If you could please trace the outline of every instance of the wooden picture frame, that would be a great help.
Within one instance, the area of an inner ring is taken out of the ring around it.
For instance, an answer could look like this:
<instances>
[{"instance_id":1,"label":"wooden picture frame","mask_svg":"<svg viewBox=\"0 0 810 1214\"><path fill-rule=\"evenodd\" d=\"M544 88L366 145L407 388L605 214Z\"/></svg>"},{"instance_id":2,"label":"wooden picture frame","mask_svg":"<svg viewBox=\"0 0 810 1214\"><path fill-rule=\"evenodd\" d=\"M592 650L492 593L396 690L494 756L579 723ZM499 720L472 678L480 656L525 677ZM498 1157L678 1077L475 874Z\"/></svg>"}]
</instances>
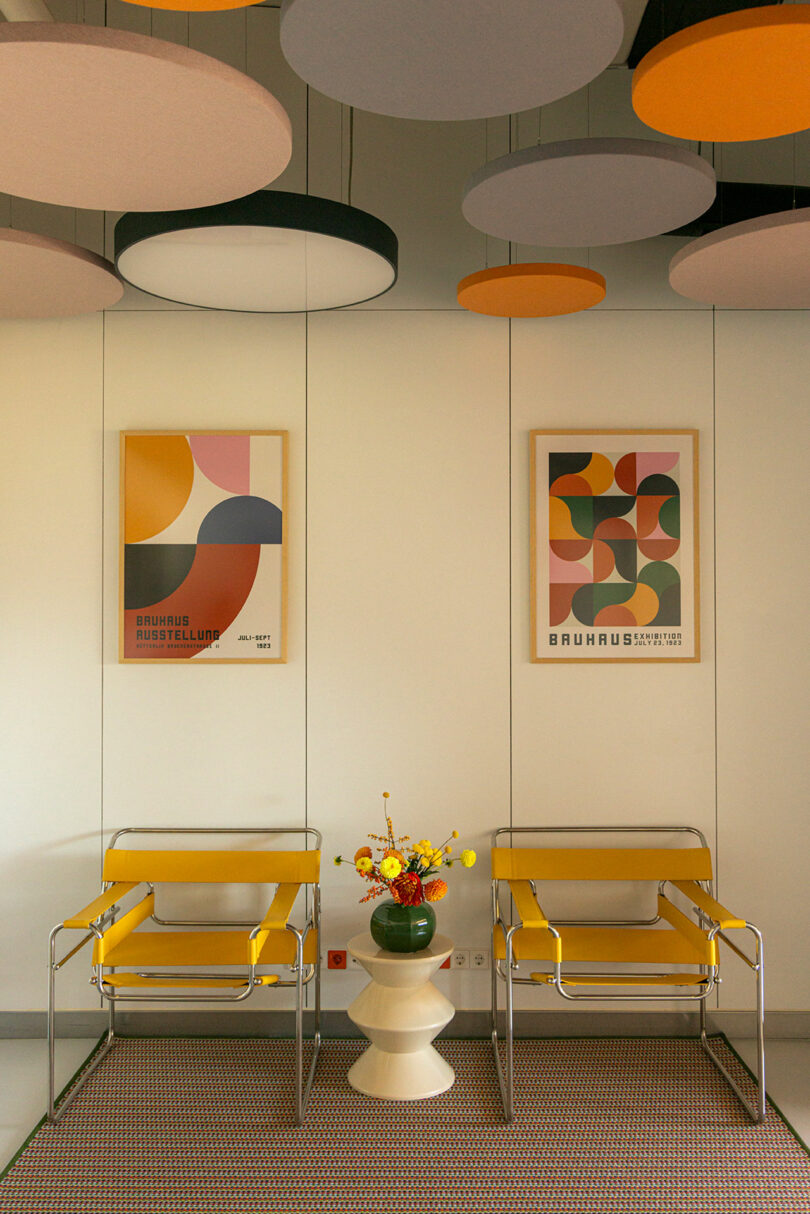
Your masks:
<instances>
[{"instance_id":1,"label":"wooden picture frame","mask_svg":"<svg viewBox=\"0 0 810 1214\"><path fill-rule=\"evenodd\" d=\"M531 632L533 662L695 662L699 661L698 431L690 429L554 430L530 431Z\"/></svg>"},{"instance_id":2,"label":"wooden picture frame","mask_svg":"<svg viewBox=\"0 0 810 1214\"><path fill-rule=\"evenodd\" d=\"M192 430L184 431L122 431L120 439L119 662L179 662L198 665L253 662L282 663L286 661L287 616L288 432L279 430Z\"/></svg>"}]
</instances>

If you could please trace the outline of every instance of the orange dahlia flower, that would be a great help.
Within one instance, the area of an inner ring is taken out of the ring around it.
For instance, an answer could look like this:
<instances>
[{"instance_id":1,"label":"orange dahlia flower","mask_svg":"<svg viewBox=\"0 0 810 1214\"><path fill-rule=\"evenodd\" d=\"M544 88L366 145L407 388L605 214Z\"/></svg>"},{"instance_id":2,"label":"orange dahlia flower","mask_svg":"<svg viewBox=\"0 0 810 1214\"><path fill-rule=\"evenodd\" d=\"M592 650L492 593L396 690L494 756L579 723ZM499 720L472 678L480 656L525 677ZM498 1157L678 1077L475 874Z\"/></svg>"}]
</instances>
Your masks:
<instances>
[{"instance_id":1,"label":"orange dahlia flower","mask_svg":"<svg viewBox=\"0 0 810 1214\"><path fill-rule=\"evenodd\" d=\"M388 848L384 853L382 859L392 857L398 860L404 869L406 865L405 857L401 852L393 848Z\"/></svg>"},{"instance_id":2,"label":"orange dahlia flower","mask_svg":"<svg viewBox=\"0 0 810 1214\"><path fill-rule=\"evenodd\" d=\"M354 857L355 866L359 859L365 857L371 859L372 857L372 851L370 847L366 846L358 849Z\"/></svg>"},{"instance_id":3,"label":"orange dahlia flower","mask_svg":"<svg viewBox=\"0 0 810 1214\"><path fill-rule=\"evenodd\" d=\"M434 902L439 900L444 897L447 892L448 887L445 881L439 878L435 878L424 885L423 892L425 900L429 902Z\"/></svg>"},{"instance_id":4,"label":"orange dahlia flower","mask_svg":"<svg viewBox=\"0 0 810 1214\"><path fill-rule=\"evenodd\" d=\"M395 901L404 906L419 906L423 901L423 892L422 883L418 875L414 873L403 873L390 884L390 890Z\"/></svg>"}]
</instances>

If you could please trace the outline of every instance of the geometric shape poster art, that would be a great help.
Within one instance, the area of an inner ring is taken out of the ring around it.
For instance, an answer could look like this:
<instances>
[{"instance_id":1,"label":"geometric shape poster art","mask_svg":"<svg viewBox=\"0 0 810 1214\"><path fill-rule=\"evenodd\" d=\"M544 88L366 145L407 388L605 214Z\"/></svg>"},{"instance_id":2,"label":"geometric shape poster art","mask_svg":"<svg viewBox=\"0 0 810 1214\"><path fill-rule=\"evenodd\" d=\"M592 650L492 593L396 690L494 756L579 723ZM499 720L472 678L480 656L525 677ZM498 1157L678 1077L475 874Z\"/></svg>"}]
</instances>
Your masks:
<instances>
[{"instance_id":1,"label":"geometric shape poster art","mask_svg":"<svg viewBox=\"0 0 810 1214\"><path fill-rule=\"evenodd\" d=\"M286 660L286 531L287 431L192 431L184 432L121 432L119 661L126 662L282 662Z\"/></svg>"},{"instance_id":2,"label":"geometric shape poster art","mask_svg":"<svg viewBox=\"0 0 810 1214\"><path fill-rule=\"evenodd\" d=\"M536 430L531 432L531 483L532 661L699 661L697 434L696 430Z\"/></svg>"}]
</instances>

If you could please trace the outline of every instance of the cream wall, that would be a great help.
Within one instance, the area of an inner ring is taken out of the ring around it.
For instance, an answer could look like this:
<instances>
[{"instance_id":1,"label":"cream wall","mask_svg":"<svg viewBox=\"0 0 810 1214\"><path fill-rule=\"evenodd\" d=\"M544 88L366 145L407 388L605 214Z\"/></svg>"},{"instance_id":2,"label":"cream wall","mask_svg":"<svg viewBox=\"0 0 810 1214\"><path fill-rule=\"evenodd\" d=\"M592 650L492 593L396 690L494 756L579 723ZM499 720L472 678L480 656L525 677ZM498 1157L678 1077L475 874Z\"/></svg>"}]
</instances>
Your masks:
<instances>
[{"instance_id":1,"label":"cream wall","mask_svg":"<svg viewBox=\"0 0 810 1214\"><path fill-rule=\"evenodd\" d=\"M509 147L508 123L420 124L357 115L353 202L387 219L400 233L402 273L393 292L357 310L309 316L263 317L178 310L131 292L108 314L62 322L0 322L2 754L4 806L0 1012L44 1007L46 931L95 889L103 840L130 823L310 823L325 831L325 944L337 948L366 924L356 878L330 866L334 851L351 852L378 823L383 788L400 829L416 835L458 827L483 858L472 873L453 872L439 921L459 945L488 947L487 835L496 824L562 821L690 822L704 828L716 849L720 894L761 923L768 942L770 1008L810 1010L810 977L793 952L810 934L804 875L807 846L807 661L801 613L808 589L803 500L810 323L806 313L713 313L671 293L665 267L680 242L666 238L604 250L513 250L513 258L584 260L608 276L608 297L589 314L548 321L501 322L458 310L453 287L459 276L509 255L463 223L457 201L468 172ZM528 431L554 427L697 427L701 446L702 661L698 664L534 665L528 661ZM284 666L121 666L117 663L118 431L223 426L290 431L289 658ZM294 117L297 155L280 186L346 198L346 114L296 81L276 55L271 12L246 11L190 23L191 43L243 67L246 29L249 68L275 87ZM639 132L627 108L627 73L607 72L592 88L543 111L540 137ZM484 974L441 975L457 1007L484 1007L489 994ZM775 140L764 152L737 151L727 177L770 173L785 144ZM15 226L73 228L65 213L16 201ZM361 984L358 974L327 974L325 1006L344 1007ZM112 224L85 214L76 218L80 238L109 246ZM750 1007L750 988L730 974L719 1000L725 1009ZM96 1006L78 970L63 987L66 1008ZM538 138L537 114L512 120L513 147ZM155 14L156 34L186 41L185 18ZM110 1L116 23L143 21L137 9Z\"/></svg>"}]
</instances>

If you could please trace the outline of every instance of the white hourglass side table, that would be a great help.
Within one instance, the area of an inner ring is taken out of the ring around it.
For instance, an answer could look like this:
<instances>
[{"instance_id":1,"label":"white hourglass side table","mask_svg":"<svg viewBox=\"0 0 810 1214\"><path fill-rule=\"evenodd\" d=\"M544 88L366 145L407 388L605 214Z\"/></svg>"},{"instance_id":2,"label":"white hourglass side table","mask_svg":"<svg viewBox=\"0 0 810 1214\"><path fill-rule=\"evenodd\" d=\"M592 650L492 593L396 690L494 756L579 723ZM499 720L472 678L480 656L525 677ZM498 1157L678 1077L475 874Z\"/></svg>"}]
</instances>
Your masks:
<instances>
[{"instance_id":1,"label":"white hourglass side table","mask_svg":"<svg viewBox=\"0 0 810 1214\"><path fill-rule=\"evenodd\" d=\"M349 1006L348 1015L372 1043L348 1071L348 1082L359 1092L382 1099L411 1101L438 1095L451 1087L456 1079L453 1070L430 1043L455 1014L453 1004L429 981L452 951L453 943L447 936L436 935L428 947L415 953L400 953L380 949L368 932L351 938L346 947L369 974L372 980Z\"/></svg>"}]
</instances>

